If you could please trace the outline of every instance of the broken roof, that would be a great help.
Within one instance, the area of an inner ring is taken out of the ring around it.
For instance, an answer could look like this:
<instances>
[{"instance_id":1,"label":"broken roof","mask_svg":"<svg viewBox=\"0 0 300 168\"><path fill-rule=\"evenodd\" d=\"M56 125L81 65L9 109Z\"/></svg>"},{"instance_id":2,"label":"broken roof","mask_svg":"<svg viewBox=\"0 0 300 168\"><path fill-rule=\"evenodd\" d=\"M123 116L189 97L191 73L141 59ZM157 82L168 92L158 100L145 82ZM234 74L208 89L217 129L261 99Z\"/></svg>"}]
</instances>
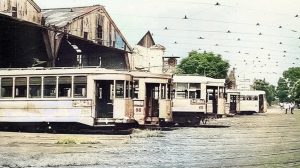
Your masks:
<instances>
[{"instance_id":1,"label":"broken roof","mask_svg":"<svg viewBox=\"0 0 300 168\"><path fill-rule=\"evenodd\" d=\"M121 37L122 39L126 44L130 51L132 51L131 47L121 32L112 19L108 13L102 5L96 5L92 6L75 7L65 8L60 8L42 9L43 18L44 16L45 18L45 26L51 27L52 26L60 28L62 28L79 19L85 15L86 15L96 10L100 10L105 13L105 14Z\"/></svg>"},{"instance_id":2,"label":"broken roof","mask_svg":"<svg viewBox=\"0 0 300 168\"><path fill-rule=\"evenodd\" d=\"M32 0L26 0L39 12L41 12L41 8Z\"/></svg>"},{"instance_id":3,"label":"broken roof","mask_svg":"<svg viewBox=\"0 0 300 168\"><path fill-rule=\"evenodd\" d=\"M62 27L67 26L67 25L80 17L89 13L100 8L102 8L104 7L100 5L96 5L94 6L79 7L67 8L62 8L44 9L42 11L43 15L46 19L45 25L48 26L53 26L61 28Z\"/></svg>"}]
</instances>

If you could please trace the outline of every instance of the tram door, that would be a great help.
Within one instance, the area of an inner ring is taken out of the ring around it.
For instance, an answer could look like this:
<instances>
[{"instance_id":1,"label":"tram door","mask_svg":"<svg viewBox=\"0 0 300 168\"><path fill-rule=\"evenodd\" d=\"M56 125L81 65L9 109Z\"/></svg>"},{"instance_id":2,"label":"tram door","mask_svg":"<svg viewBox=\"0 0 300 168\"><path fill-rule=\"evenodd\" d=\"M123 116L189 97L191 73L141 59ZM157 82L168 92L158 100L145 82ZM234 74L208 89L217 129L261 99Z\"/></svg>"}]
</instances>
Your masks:
<instances>
[{"instance_id":1,"label":"tram door","mask_svg":"<svg viewBox=\"0 0 300 168\"><path fill-rule=\"evenodd\" d=\"M212 102L211 106L212 104L212 113L213 113L217 114L218 110L218 96L216 90L218 88L212 87L208 87L207 90L207 100L211 101Z\"/></svg>"},{"instance_id":2,"label":"tram door","mask_svg":"<svg viewBox=\"0 0 300 168\"><path fill-rule=\"evenodd\" d=\"M237 95L230 95L230 113L236 113L237 111L236 112L237 104Z\"/></svg>"},{"instance_id":3,"label":"tram door","mask_svg":"<svg viewBox=\"0 0 300 168\"><path fill-rule=\"evenodd\" d=\"M146 84L146 100L145 98L146 104L146 110L145 108L146 117L159 117L159 84L147 83Z\"/></svg>"},{"instance_id":4,"label":"tram door","mask_svg":"<svg viewBox=\"0 0 300 168\"><path fill-rule=\"evenodd\" d=\"M259 112L263 112L264 110L264 98L263 94L260 94L259 97Z\"/></svg>"},{"instance_id":5,"label":"tram door","mask_svg":"<svg viewBox=\"0 0 300 168\"><path fill-rule=\"evenodd\" d=\"M97 118L112 118L113 116L113 95L114 81L112 80L99 80L101 81L96 81L96 99L95 97L96 102L96 106L95 106L97 114Z\"/></svg>"}]
</instances>

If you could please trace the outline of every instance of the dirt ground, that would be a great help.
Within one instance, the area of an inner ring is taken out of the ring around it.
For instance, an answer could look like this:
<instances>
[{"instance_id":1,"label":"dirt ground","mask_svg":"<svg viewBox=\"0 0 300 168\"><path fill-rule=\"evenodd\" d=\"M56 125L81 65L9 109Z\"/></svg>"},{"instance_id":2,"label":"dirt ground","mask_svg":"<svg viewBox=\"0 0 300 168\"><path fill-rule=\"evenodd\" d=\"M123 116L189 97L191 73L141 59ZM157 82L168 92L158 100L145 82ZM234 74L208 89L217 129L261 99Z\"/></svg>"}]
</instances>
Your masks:
<instances>
[{"instance_id":1,"label":"dirt ground","mask_svg":"<svg viewBox=\"0 0 300 168\"><path fill-rule=\"evenodd\" d=\"M206 128L179 128L169 131L161 131L135 130L133 134L129 135L104 135L62 134L29 133L11 132L0 132L0 167L300 167L300 111L296 110L294 115L290 114L286 114L278 108L274 108L263 114L236 116L210 121L209 124L230 127Z\"/></svg>"}]
</instances>

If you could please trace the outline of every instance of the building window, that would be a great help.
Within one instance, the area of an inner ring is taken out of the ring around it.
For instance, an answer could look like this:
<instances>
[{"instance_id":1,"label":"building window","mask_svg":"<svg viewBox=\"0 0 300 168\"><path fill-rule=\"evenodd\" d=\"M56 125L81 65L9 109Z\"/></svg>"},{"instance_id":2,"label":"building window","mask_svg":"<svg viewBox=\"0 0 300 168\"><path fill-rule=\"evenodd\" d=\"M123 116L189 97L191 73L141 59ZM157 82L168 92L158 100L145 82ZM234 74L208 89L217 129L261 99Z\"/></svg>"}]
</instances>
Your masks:
<instances>
[{"instance_id":1,"label":"building window","mask_svg":"<svg viewBox=\"0 0 300 168\"><path fill-rule=\"evenodd\" d=\"M17 17L17 7L12 7L12 17L18 18Z\"/></svg>"},{"instance_id":2,"label":"building window","mask_svg":"<svg viewBox=\"0 0 300 168\"><path fill-rule=\"evenodd\" d=\"M6 98L12 98L13 86L13 78L2 78L1 81L1 97Z\"/></svg>"},{"instance_id":3,"label":"building window","mask_svg":"<svg viewBox=\"0 0 300 168\"><path fill-rule=\"evenodd\" d=\"M27 78L25 77L19 77L15 78L15 97L22 98L28 97L27 96Z\"/></svg>"},{"instance_id":4,"label":"building window","mask_svg":"<svg viewBox=\"0 0 300 168\"><path fill-rule=\"evenodd\" d=\"M77 98L82 97L86 97L87 95L87 77L83 76L75 76L74 79L74 97Z\"/></svg>"},{"instance_id":5,"label":"building window","mask_svg":"<svg viewBox=\"0 0 300 168\"><path fill-rule=\"evenodd\" d=\"M86 39L87 41L88 37L88 32L84 32L84 39Z\"/></svg>"},{"instance_id":6,"label":"building window","mask_svg":"<svg viewBox=\"0 0 300 168\"><path fill-rule=\"evenodd\" d=\"M44 97L47 98L55 98L56 96L56 84L57 78L55 77L44 77Z\"/></svg>"},{"instance_id":7,"label":"building window","mask_svg":"<svg viewBox=\"0 0 300 168\"><path fill-rule=\"evenodd\" d=\"M72 91L71 93L72 83L72 78L68 76L62 76L64 77L59 77L58 82L58 87L59 95L57 96L62 97L66 97L70 98L71 96Z\"/></svg>"},{"instance_id":8,"label":"building window","mask_svg":"<svg viewBox=\"0 0 300 168\"><path fill-rule=\"evenodd\" d=\"M97 37L100 41L103 37L103 27L100 25L98 25L97 30Z\"/></svg>"},{"instance_id":9,"label":"building window","mask_svg":"<svg viewBox=\"0 0 300 168\"><path fill-rule=\"evenodd\" d=\"M40 77L32 77L30 78L29 79L29 98L41 98L41 92L42 78Z\"/></svg>"}]
</instances>

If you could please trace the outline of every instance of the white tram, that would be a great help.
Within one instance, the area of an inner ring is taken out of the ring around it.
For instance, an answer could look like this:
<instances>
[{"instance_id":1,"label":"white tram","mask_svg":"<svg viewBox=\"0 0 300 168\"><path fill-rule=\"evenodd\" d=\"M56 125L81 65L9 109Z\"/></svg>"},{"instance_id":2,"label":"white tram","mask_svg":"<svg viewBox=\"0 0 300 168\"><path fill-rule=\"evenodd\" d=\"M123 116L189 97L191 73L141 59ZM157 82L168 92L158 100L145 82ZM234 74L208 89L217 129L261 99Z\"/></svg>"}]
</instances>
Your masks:
<instances>
[{"instance_id":1,"label":"white tram","mask_svg":"<svg viewBox=\"0 0 300 168\"><path fill-rule=\"evenodd\" d=\"M126 72L122 72L98 68L86 68L82 69L68 68L56 68L48 69L44 68L36 69L33 68L29 69L0 69L0 123L22 123L26 124L31 123L79 123L84 125L96 127L101 126L113 126L117 124L127 124L134 123L133 112L133 102L131 96L131 86L132 76Z\"/></svg>"},{"instance_id":2,"label":"white tram","mask_svg":"<svg viewBox=\"0 0 300 168\"><path fill-rule=\"evenodd\" d=\"M172 109L174 122L180 124L190 124L192 125L199 124L201 120L210 117L214 117L221 116L225 114L225 101L224 97L225 85L225 79L215 79L207 77L200 76L182 75L174 75L173 78L173 90L172 94L173 100Z\"/></svg>"},{"instance_id":3,"label":"white tram","mask_svg":"<svg viewBox=\"0 0 300 168\"><path fill-rule=\"evenodd\" d=\"M240 113L251 113L249 114L256 113L263 113L267 111L267 104L265 91L262 91L256 90L254 91L240 91Z\"/></svg>"},{"instance_id":4,"label":"white tram","mask_svg":"<svg viewBox=\"0 0 300 168\"><path fill-rule=\"evenodd\" d=\"M171 103L170 94L170 88L172 76L164 74L156 74L145 72L131 72L131 75L133 75L133 88L134 92L133 93L134 117L137 122L141 125L161 125L159 126L169 125L172 121Z\"/></svg>"}]
</instances>

